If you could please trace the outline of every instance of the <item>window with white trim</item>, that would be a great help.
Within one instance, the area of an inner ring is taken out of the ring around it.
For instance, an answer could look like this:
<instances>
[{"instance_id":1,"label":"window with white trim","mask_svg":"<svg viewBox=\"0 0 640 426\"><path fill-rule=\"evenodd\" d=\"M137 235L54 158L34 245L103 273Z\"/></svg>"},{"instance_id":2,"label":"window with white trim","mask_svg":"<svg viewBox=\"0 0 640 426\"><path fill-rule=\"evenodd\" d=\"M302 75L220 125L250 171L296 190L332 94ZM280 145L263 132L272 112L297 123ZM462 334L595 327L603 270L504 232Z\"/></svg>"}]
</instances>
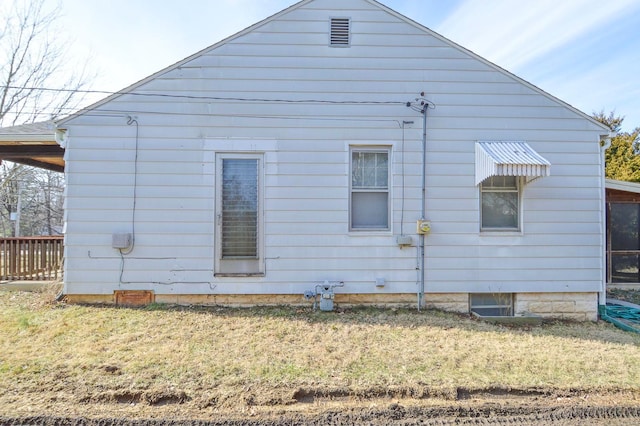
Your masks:
<instances>
[{"instance_id":1,"label":"window with white trim","mask_svg":"<svg viewBox=\"0 0 640 426\"><path fill-rule=\"evenodd\" d=\"M350 230L358 231L363 230L389 230L390 205L389 198L389 183L390 179L389 168L390 148L379 148L351 147L350 159Z\"/></svg>"},{"instance_id":2,"label":"window with white trim","mask_svg":"<svg viewBox=\"0 0 640 426\"><path fill-rule=\"evenodd\" d=\"M521 178L514 176L493 176L484 180L480 185L481 203L481 230L486 231L516 231L520 229L520 200Z\"/></svg>"}]
</instances>

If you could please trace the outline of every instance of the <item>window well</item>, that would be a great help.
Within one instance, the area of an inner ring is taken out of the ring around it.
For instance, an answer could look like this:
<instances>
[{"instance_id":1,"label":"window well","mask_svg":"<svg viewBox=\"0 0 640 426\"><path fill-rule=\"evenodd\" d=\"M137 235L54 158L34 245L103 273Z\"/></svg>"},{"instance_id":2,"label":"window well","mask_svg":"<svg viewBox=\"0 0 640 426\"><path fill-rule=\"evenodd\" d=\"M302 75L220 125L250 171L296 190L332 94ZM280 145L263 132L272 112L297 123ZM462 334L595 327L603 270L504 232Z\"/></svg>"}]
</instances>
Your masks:
<instances>
[{"instance_id":1,"label":"window well","mask_svg":"<svg viewBox=\"0 0 640 426\"><path fill-rule=\"evenodd\" d=\"M470 311L481 316L513 316L513 295L510 293L477 293L475 294L470 294Z\"/></svg>"}]
</instances>

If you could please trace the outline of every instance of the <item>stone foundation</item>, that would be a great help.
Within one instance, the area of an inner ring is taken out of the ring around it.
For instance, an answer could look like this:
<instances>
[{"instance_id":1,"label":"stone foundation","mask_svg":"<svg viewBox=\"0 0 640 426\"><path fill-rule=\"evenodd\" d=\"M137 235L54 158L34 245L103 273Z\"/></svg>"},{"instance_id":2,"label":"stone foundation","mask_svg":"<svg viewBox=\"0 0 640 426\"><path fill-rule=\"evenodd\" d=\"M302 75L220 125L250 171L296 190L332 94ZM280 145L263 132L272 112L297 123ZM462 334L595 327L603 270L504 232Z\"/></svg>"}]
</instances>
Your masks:
<instances>
[{"instance_id":1,"label":"stone foundation","mask_svg":"<svg viewBox=\"0 0 640 426\"><path fill-rule=\"evenodd\" d=\"M460 313L469 313L469 295L466 293L426 293L424 298L426 308L431 309L437 309L445 311Z\"/></svg>"},{"instance_id":2,"label":"stone foundation","mask_svg":"<svg viewBox=\"0 0 640 426\"><path fill-rule=\"evenodd\" d=\"M314 300L308 300L301 294L273 294L239 295L209 294L181 295L161 294L155 293L151 302L182 305L202 305L238 307L290 305L295 306L311 306ZM417 294L395 293L397 294L336 294L334 301L337 306L365 306L408 307L417 306ZM118 304L118 301L126 297L126 291L118 291L113 294L91 295L69 294L65 296L68 303L95 304Z\"/></svg>"},{"instance_id":3,"label":"stone foundation","mask_svg":"<svg viewBox=\"0 0 640 426\"><path fill-rule=\"evenodd\" d=\"M598 321L598 293L514 293L514 315L519 316L532 314L547 318L571 319L581 321ZM202 305L238 307L289 305L296 306L311 306L314 300L306 300L303 295L291 294L255 295L170 295L155 293L151 301L158 303L185 305ZM368 306L395 307L417 307L417 294L397 293L399 294L335 294L335 307ZM469 313L469 293L426 293L425 298L426 308L461 313ZM106 304L117 304L116 293L103 295L66 295L68 303ZM119 292L118 299L122 300L123 295Z\"/></svg>"},{"instance_id":4,"label":"stone foundation","mask_svg":"<svg viewBox=\"0 0 640 426\"><path fill-rule=\"evenodd\" d=\"M514 295L514 311L515 315L523 315L527 313L538 315L547 318L552 318L569 319L581 321L597 321L598 315L598 293L519 293Z\"/></svg>"}]
</instances>

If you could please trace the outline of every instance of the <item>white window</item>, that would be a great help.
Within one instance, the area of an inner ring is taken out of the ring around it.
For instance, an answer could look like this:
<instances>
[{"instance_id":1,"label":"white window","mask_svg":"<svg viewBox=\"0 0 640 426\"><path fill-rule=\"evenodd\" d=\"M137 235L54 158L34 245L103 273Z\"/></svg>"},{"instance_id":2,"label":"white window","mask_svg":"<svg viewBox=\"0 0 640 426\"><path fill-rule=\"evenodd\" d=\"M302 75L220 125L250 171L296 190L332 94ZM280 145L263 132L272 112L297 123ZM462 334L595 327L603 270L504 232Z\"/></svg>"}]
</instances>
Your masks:
<instances>
[{"instance_id":1,"label":"white window","mask_svg":"<svg viewBox=\"0 0 640 426\"><path fill-rule=\"evenodd\" d=\"M219 154L217 160L217 205L216 214L217 218L216 235L217 244L216 267L216 273L224 275L253 275L262 273L262 237L261 228L262 194L261 183L262 157L254 155L234 154Z\"/></svg>"},{"instance_id":2,"label":"white window","mask_svg":"<svg viewBox=\"0 0 640 426\"><path fill-rule=\"evenodd\" d=\"M480 185L481 201L481 230L496 230L517 231L520 227L520 178L513 176L493 176L484 180Z\"/></svg>"},{"instance_id":3,"label":"white window","mask_svg":"<svg viewBox=\"0 0 640 426\"><path fill-rule=\"evenodd\" d=\"M390 205L389 200L389 166L390 148L361 148L351 148L350 177L350 192L351 196L350 203L350 230L389 230Z\"/></svg>"}]
</instances>

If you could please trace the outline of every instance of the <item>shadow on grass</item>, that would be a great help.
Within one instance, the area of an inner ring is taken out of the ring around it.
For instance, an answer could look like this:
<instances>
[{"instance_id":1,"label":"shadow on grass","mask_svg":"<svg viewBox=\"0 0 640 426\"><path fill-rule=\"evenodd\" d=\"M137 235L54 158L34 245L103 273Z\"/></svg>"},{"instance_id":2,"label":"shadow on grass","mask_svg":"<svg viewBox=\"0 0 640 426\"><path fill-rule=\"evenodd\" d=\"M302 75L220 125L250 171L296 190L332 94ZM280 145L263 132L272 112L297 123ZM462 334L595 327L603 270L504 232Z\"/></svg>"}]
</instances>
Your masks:
<instances>
[{"instance_id":1,"label":"shadow on grass","mask_svg":"<svg viewBox=\"0 0 640 426\"><path fill-rule=\"evenodd\" d=\"M421 327L435 327L445 330L460 330L473 332L506 333L517 335L551 336L617 344L640 346L640 336L617 329L613 325L602 321L594 322L581 322L569 320L546 319L540 324L494 324L483 321L468 314L462 314L429 309L419 311L414 308L360 307L343 308L338 306L334 311L326 312L314 309L310 306L270 306L236 307L191 305L187 306L157 303L153 303L142 307L117 307L100 305L100 309L128 309L152 312L165 311L186 311L215 317L234 318L280 319L291 321L302 321L309 324L325 325L330 324L353 325L384 325L396 328L415 329ZM97 305L87 305L97 308Z\"/></svg>"},{"instance_id":2,"label":"shadow on grass","mask_svg":"<svg viewBox=\"0 0 640 426\"><path fill-rule=\"evenodd\" d=\"M468 314L459 314L430 309L418 311L414 308L353 307L345 308L337 305L335 311L327 312L313 309L311 303L306 306L259 306L247 308L191 305L187 306L157 303L153 303L142 307L131 307L107 305L83 305L90 309L105 310L132 310L146 312L187 312L221 318L236 318L276 319L299 322L320 326L329 324L386 326L403 329L413 329L424 327L461 331L512 334L516 336L549 336L625 345L640 346L640 335L623 331L601 320L597 323L562 320L545 320L541 325L505 325L491 324L475 318ZM9 306L17 303L24 306L26 311L42 309L64 309L67 305L63 302L57 302L45 294L35 293L11 296L4 294L0 304ZM40 303L44 297L47 303Z\"/></svg>"}]
</instances>

